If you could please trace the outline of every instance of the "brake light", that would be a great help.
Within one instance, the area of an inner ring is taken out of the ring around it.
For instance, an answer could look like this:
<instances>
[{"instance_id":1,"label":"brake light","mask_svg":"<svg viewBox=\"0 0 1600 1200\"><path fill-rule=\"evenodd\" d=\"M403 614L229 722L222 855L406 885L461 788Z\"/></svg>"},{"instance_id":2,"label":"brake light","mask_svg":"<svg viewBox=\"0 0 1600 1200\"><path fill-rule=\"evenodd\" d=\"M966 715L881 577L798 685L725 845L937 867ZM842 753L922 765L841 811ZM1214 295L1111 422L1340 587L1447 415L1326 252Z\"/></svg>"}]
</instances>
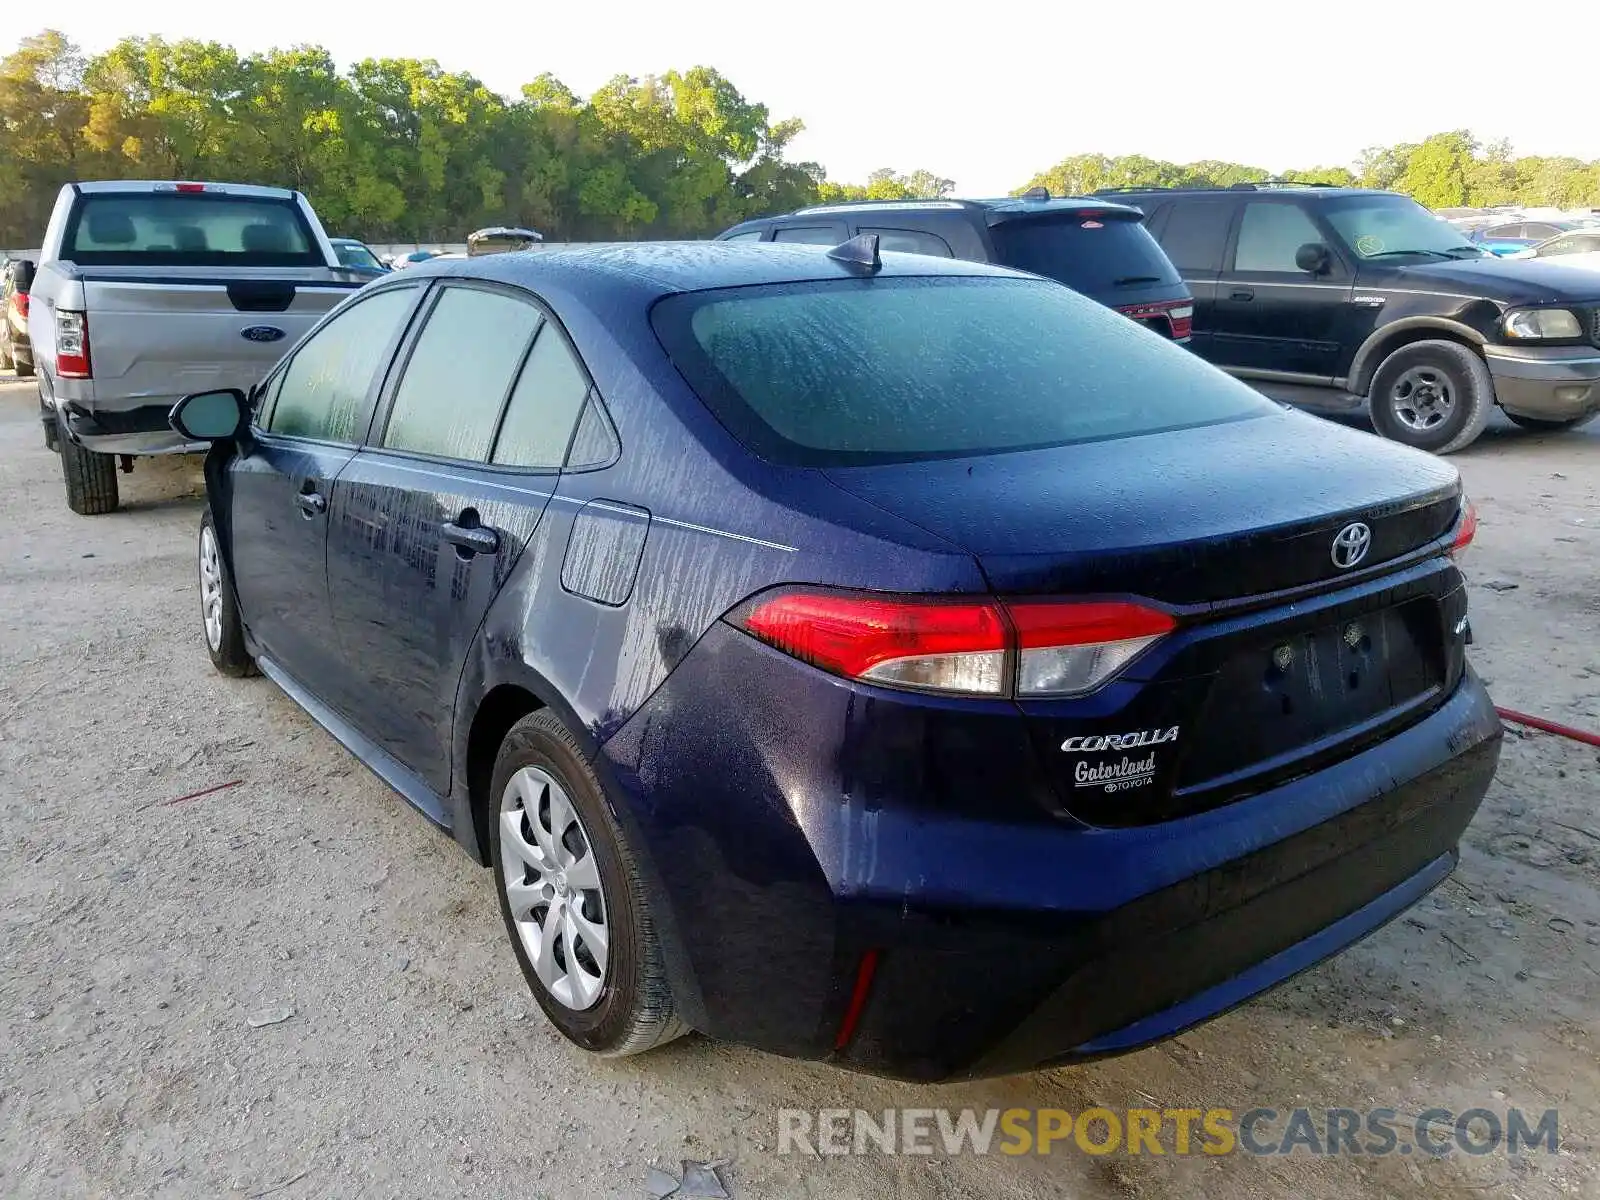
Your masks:
<instances>
[{"instance_id":1,"label":"brake light","mask_svg":"<svg viewBox=\"0 0 1600 1200\"><path fill-rule=\"evenodd\" d=\"M59 377L85 379L91 378L90 353L87 315L81 312L58 309L56 313L55 341L56 345L56 370Z\"/></svg>"},{"instance_id":2,"label":"brake light","mask_svg":"<svg viewBox=\"0 0 1600 1200\"><path fill-rule=\"evenodd\" d=\"M1467 498L1463 496L1461 514L1456 527L1452 543L1447 552L1449 556L1455 559L1461 558L1474 539L1479 524L1475 505Z\"/></svg>"},{"instance_id":3,"label":"brake light","mask_svg":"<svg viewBox=\"0 0 1600 1200\"><path fill-rule=\"evenodd\" d=\"M28 317L29 307L29 294L22 292L15 292L12 297L12 304L18 316L24 318Z\"/></svg>"},{"instance_id":4,"label":"brake light","mask_svg":"<svg viewBox=\"0 0 1600 1200\"><path fill-rule=\"evenodd\" d=\"M898 597L806 590L784 590L759 598L733 620L753 636L803 661L840 676L893 687L952 694L1031 697L1084 695L1104 685L1177 624L1170 614L1138 603Z\"/></svg>"},{"instance_id":5,"label":"brake light","mask_svg":"<svg viewBox=\"0 0 1600 1200\"><path fill-rule=\"evenodd\" d=\"M206 185L202 183L184 182L178 182L175 186L176 193L185 194L203 193L206 189Z\"/></svg>"},{"instance_id":6,"label":"brake light","mask_svg":"<svg viewBox=\"0 0 1600 1200\"><path fill-rule=\"evenodd\" d=\"M1183 305L1170 309L1169 315L1173 340L1180 340L1189 338L1192 334L1193 305Z\"/></svg>"},{"instance_id":7,"label":"brake light","mask_svg":"<svg viewBox=\"0 0 1600 1200\"><path fill-rule=\"evenodd\" d=\"M1176 626L1174 618L1164 611L1124 602L1011 602L1005 606L1018 635L1019 656L1016 686L1017 696L1077 696L1093 691L1122 670L1142 652Z\"/></svg>"},{"instance_id":8,"label":"brake light","mask_svg":"<svg viewBox=\"0 0 1600 1200\"><path fill-rule=\"evenodd\" d=\"M757 604L741 622L748 633L802 660L840 676L910 688L955 693L1001 695L1004 691L1008 635L997 604L990 600L929 600L812 592L785 592Z\"/></svg>"}]
</instances>

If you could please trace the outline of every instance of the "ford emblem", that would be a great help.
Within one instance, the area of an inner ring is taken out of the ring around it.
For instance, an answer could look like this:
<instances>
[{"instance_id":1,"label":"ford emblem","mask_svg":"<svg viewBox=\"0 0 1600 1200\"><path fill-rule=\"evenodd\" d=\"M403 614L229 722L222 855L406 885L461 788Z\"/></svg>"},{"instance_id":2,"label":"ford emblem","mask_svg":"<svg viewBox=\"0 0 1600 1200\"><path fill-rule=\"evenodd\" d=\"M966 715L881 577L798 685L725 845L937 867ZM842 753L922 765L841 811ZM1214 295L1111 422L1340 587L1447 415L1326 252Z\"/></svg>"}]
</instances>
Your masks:
<instances>
[{"instance_id":1,"label":"ford emblem","mask_svg":"<svg viewBox=\"0 0 1600 1200\"><path fill-rule=\"evenodd\" d=\"M241 330L241 336L247 340L259 343L268 343L280 340L286 336L285 331L277 327L266 325L255 325Z\"/></svg>"}]
</instances>

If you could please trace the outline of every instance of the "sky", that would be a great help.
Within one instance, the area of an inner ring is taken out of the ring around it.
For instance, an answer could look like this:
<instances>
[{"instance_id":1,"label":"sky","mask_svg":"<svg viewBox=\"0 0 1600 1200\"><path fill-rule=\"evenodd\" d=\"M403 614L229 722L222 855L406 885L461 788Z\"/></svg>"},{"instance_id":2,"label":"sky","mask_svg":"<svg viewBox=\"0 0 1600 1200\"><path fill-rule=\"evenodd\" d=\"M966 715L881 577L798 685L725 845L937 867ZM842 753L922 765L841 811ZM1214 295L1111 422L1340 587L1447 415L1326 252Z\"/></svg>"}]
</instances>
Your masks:
<instances>
[{"instance_id":1,"label":"sky","mask_svg":"<svg viewBox=\"0 0 1600 1200\"><path fill-rule=\"evenodd\" d=\"M1600 159L1599 3L1568 5L1538 34L1529 8L1415 0L1340 0L1314 4L1231 0L962 4L898 0L764 4L757 0L634 0L506 6L405 3L359 10L327 0L277 0L261 5L189 0L79 0L38 15L93 53L132 33L222 41L244 52L304 43L324 45L343 66L366 57L431 57L508 94L546 70L583 95L617 74L640 75L703 64L715 67L777 119L796 115L807 125L791 156L822 162L835 180L862 181L873 168L927 169L956 181L958 195L1004 193L1072 153L1141 154L1174 161L1224 159L1270 169L1352 164L1362 149L1466 127L1483 140L1509 137L1516 152ZM1522 35L1493 32L1502 16L1521 12Z\"/></svg>"}]
</instances>

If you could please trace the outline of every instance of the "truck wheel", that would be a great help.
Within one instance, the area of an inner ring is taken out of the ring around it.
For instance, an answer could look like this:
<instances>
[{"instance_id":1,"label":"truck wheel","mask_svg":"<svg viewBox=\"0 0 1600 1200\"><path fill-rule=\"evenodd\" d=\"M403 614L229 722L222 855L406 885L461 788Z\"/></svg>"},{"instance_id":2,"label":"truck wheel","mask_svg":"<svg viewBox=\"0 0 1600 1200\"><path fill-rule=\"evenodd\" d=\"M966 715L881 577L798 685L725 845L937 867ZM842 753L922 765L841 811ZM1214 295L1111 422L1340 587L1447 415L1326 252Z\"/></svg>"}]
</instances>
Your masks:
<instances>
[{"instance_id":1,"label":"truck wheel","mask_svg":"<svg viewBox=\"0 0 1600 1200\"><path fill-rule=\"evenodd\" d=\"M1554 420L1529 417L1507 412L1506 417L1519 427L1535 432L1557 432L1579 427L1595 419L1600 413L1591 413L1583 416L1561 420Z\"/></svg>"},{"instance_id":2,"label":"truck wheel","mask_svg":"<svg viewBox=\"0 0 1600 1200\"><path fill-rule=\"evenodd\" d=\"M81 515L101 515L116 511L119 501L115 456L95 453L80 446L58 431L59 447L69 509Z\"/></svg>"},{"instance_id":3,"label":"truck wheel","mask_svg":"<svg viewBox=\"0 0 1600 1200\"><path fill-rule=\"evenodd\" d=\"M1459 343L1441 340L1427 340L1405 345L1388 356L1376 370L1369 394L1371 417L1376 431L1385 438L1439 454L1449 454L1470 444L1483 432L1494 407L1493 381L1483 360L1474 351Z\"/></svg>"}]
</instances>

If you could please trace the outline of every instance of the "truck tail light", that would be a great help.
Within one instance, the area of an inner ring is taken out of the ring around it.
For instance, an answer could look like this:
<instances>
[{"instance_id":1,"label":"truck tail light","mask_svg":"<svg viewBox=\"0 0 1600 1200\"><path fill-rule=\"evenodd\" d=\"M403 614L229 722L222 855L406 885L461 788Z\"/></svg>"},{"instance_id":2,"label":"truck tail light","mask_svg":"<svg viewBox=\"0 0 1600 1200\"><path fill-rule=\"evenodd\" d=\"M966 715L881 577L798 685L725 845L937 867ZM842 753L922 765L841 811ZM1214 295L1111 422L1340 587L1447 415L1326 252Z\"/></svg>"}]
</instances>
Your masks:
<instances>
[{"instance_id":1,"label":"truck tail light","mask_svg":"<svg viewBox=\"0 0 1600 1200\"><path fill-rule=\"evenodd\" d=\"M1478 525L1478 519L1475 505L1467 498L1463 496L1460 516L1456 525L1451 545L1447 552L1450 557L1459 561L1475 538Z\"/></svg>"},{"instance_id":2,"label":"truck tail light","mask_svg":"<svg viewBox=\"0 0 1600 1200\"><path fill-rule=\"evenodd\" d=\"M89 335L87 315L82 312L58 309L56 313L55 341L56 345L56 373L63 378L88 379L91 375Z\"/></svg>"},{"instance_id":3,"label":"truck tail light","mask_svg":"<svg viewBox=\"0 0 1600 1200\"><path fill-rule=\"evenodd\" d=\"M1031 697L1084 695L1105 684L1177 624L1161 610L1130 602L1035 601L964 597L895 597L814 589L784 589L757 597L729 618L752 636L815 667L846 678L893 687L948 694Z\"/></svg>"}]
</instances>

